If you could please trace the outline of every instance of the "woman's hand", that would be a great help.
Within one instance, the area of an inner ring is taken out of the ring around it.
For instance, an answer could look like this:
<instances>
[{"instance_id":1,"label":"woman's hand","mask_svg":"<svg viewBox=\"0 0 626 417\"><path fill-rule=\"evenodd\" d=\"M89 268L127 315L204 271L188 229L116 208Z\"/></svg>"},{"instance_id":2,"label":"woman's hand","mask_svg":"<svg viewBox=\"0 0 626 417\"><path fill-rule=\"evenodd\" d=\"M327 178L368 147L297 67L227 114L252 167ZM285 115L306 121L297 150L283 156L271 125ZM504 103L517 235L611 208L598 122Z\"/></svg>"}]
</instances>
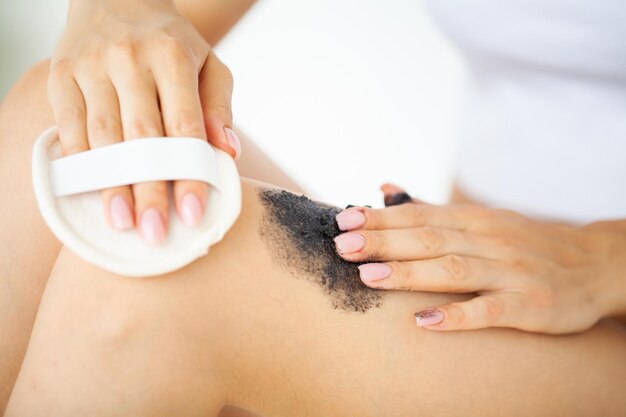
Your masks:
<instances>
[{"instance_id":1,"label":"woman's hand","mask_svg":"<svg viewBox=\"0 0 626 417\"><path fill-rule=\"evenodd\" d=\"M468 301L439 306L416 313L417 325L439 331L495 327L509 327L529 331L549 333L566 333L586 330L603 317L626 313L626 222L604 222L578 227L535 221L510 211L469 206L433 206L414 201L404 193L386 194L386 203L407 203L380 209L350 208L337 215L339 229L350 232L339 235L335 240L339 254L348 261L369 262L359 266L361 280L370 287L380 289L467 293L477 293L476 297Z\"/></svg>"},{"instance_id":2,"label":"woman's hand","mask_svg":"<svg viewBox=\"0 0 626 417\"><path fill-rule=\"evenodd\" d=\"M239 142L232 130L231 98L232 92L232 77L230 72L189 22L179 15L170 0L129 1L125 0L84 0L71 2L67 27L52 58L48 87L48 94L59 131L62 150L65 155L140 137L161 136L187 136L205 139L235 157L241 152ZM168 221L168 190L165 182L151 182L105 190L102 194L109 221L116 229L132 228L136 223L141 234L148 243L157 244L165 239ZM175 181L174 198L178 214L186 225L193 226L201 220L208 193L208 185L195 181Z\"/></svg>"}]
</instances>

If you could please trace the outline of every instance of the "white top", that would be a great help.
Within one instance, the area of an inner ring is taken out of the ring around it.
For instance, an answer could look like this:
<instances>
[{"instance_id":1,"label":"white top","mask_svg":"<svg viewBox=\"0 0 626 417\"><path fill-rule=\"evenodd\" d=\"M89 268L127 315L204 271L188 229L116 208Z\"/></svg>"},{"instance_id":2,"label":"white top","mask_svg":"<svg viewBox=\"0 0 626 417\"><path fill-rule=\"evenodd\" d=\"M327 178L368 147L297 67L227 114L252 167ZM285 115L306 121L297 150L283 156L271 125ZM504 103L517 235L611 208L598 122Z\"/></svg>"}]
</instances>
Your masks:
<instances>
[{"instance_id":1,"label":"white top","mask_svg":"<svg viewBox=\"0 0 626 417\"><path fill-rule=\"evenodd\" d=\"M556 218L579 222L613 218L626 218L626 2L622 0L522 0L501 1L485 0L429 0L427 4L442 28L461 49L467 59L472 85L465 117L461 127L458 166L459 185L470 195L491 205L502 206L545 218Z\"/></svg>"}]
</instances>

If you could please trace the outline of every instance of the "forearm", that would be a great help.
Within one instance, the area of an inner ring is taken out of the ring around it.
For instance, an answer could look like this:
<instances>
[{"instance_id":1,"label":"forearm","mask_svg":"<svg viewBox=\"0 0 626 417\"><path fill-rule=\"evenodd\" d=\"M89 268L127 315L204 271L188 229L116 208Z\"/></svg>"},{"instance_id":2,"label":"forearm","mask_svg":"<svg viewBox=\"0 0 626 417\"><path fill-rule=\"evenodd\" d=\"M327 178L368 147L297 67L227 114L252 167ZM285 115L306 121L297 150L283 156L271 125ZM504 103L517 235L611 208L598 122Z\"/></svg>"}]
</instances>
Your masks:
<instances>
[{"instance_id":1,"label":"forearm","mask_svg":"<svg viewBox=\"0 0 626 417\"><path fill-rule=\"evenodd\" d=\"M189 20L190 20L203 37L210 45L215 46L223 37L239 20L250 8L255 2L255 0L207 0L203 1L197 0L174 0L175 5L179 12Z\"/></svg>"},{"instance_id":2,"label":"forearm","mask_svg":"<svg viewBox=\"0 0 626 417\"><path fill-rule=\"evenodd\" d=\"M145 14L146 9L157 11L170 9L173 5L180 14L191 22L206 41L212 46L216 45L222 38L239 20L250 8L256 0L158 0L143 1L113 0L70 0L69 4L70 16L73 12L84 13L85 8L91 9L95 6L111 8L128 16Z\"/></svg>"}]
</instances>

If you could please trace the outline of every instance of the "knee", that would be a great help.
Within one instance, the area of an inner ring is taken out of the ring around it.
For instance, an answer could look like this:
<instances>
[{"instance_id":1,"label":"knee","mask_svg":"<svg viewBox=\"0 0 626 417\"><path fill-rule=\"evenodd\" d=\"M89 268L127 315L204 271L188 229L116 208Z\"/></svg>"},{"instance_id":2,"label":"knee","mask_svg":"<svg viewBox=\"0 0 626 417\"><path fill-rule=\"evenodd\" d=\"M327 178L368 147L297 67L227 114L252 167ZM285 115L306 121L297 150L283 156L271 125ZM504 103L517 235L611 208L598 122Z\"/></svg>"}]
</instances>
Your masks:
<instances>
[{"instance_id":1,"label":"knee","mask_svg":"<svg viewBox=\"0 0 626 417\"><path fill-rule=\"evenodd\" d=\"M53 125L54 121L47 98L46 88L48 73L49 61L45 60L35 65L24 74L11 89L4 100L0 105L0 148L3 154L22 155L28 157L33 142L41 131Z\"/></svg>"},{"instance_id":2,"label":"knee","mask_svg":"<svg viewBox=\"0 0 626 417\"><path fill-rule=\"evenodd\" d=\"M46 87L50 62L49 60L45 60L33 66L21 76L11 89L2 104L2 109L19 104L33 103L34 98L36 103L42 98L46 99Z\"/></svg>"}]
</instances>

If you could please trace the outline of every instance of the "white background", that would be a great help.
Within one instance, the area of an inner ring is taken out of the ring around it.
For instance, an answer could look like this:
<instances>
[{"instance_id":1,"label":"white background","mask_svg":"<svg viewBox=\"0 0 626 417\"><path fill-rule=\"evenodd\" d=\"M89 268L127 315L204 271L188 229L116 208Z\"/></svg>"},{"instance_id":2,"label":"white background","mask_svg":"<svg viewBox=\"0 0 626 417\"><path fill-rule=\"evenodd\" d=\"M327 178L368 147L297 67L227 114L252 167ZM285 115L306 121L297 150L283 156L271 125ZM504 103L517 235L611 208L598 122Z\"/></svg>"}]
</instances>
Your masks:
<instances>
[{"instance_id":1,"label":"white background","mask_svg":"<svg viewBox=\"0 0 626 417\"><path fill-rule=\"evenodd\" d=\"M335 204L380 204L379 184L386 181L397 182L421 198L434 202L445 201L453 175L453 137L464 84L464 73L459 57L438 32L418 0L396 0L388 2L373 0L318 0L314 2L291 0L261 0L218 47L219 56L231 67L235 77L234 111L236 124L254 140L312 195ZM0 7L0 98L16 78L32 64L50 55L65 23L66 2L58 0L2 1Z\"/></svg>"}]
</instances>

